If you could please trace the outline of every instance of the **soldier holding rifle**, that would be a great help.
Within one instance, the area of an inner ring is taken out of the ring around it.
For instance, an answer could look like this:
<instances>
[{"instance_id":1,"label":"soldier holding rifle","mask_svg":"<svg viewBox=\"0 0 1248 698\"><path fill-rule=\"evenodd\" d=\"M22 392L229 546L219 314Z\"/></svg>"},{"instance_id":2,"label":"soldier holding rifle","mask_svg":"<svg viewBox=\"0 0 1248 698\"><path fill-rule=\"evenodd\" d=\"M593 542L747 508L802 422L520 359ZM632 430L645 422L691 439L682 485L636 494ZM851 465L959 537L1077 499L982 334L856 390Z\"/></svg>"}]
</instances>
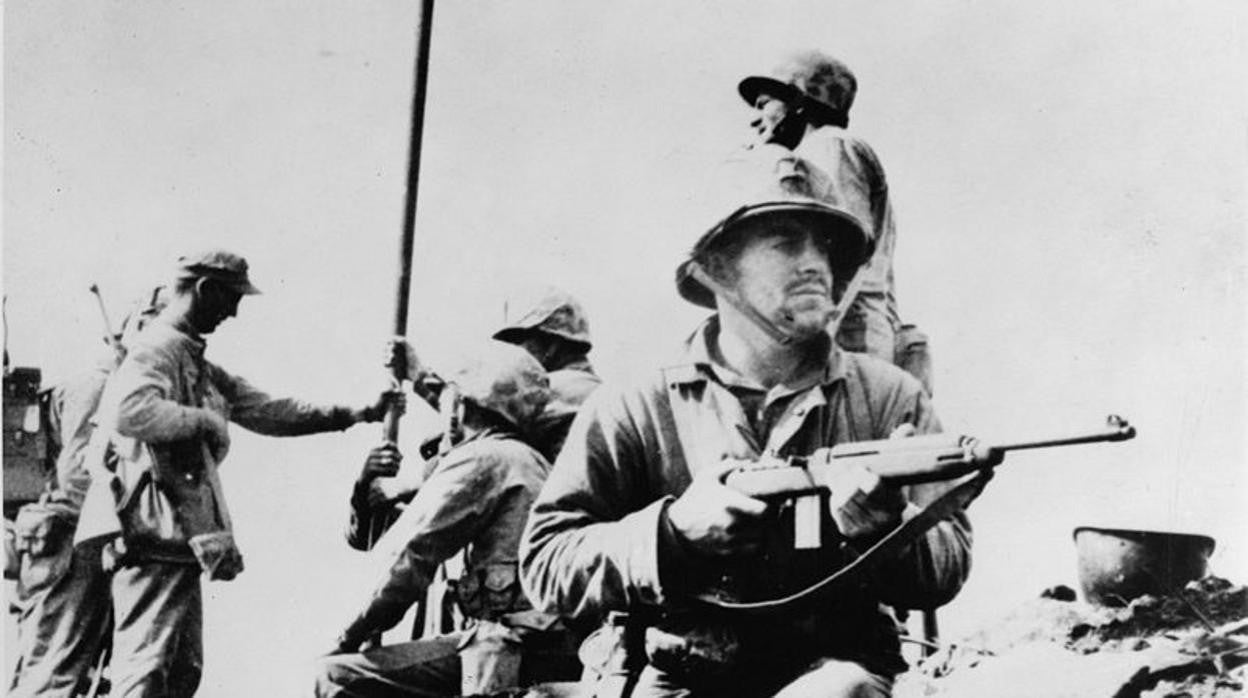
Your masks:
<instances>
[{"instance_id":1,"label":"soldier holding rifle","mask_svg":"<svg viewBox=\"0 0 1248 698\"><path fill-rule=\"evenodd\" d=\"M458 405L444 405L461 413L461 430L450 449L440 456L394 530L406 535L393 563L357 615L345 626L329 656L320 661L316 679L316 696L439 696L484 694L543 680L574 677L579 673L569 635L558 625L556 616L535 611L520 589L516 561L520 535L532 503L549 469L549 463L527 442L551 395L546 370L524 350L493 340L466 354L461 366L445 376L449 384L443 395L454 394ZM463 571L453 585L455 601L469 622L466 630L411 642L361 649L367 639L394 626L412 604L422 601L441 564L462 553Z\"/></svg>"},{"instance_id":2,"label":"soldier holding rifle","mask_svg":"<svg viewBox=\"0 0 1248 698\"><path fill-rule=\"evenodd\" d=\"M740 572L744 587L785 588L800 571L833 564L827 546L778 551L765 539L777 515L765 503L724 486L722 474L761 457L808 453L836 443L940 431L939 422L919 381L888 362L838 349L828 336L845 287L871 255L872 238L855 216L833 205L827 174L786 150L763 146L728 166L728 175L750 192L717 214L725 217L699 238L677 273L677 290L687 301L716 311L690 338L684 358L638 388L598 390L586 403L534 508L521 551L522 580L537 608L580 620L602 619L615 610L631 612L630 623L644 625L646 666L628 680L634 696L889 695L893 676L903 669L896 626L882 605L926 609L946 603L958 592L970 568L971 528L959 506L912 542L904 554L879 565L873 583L794 613L739 617L693 603L700 587L730 569ZM892 487L864 468L848 464L815 525L816 533L835 534L849 546L862 550L944 491L942 484Z\"/></svg>"}]
</instances>

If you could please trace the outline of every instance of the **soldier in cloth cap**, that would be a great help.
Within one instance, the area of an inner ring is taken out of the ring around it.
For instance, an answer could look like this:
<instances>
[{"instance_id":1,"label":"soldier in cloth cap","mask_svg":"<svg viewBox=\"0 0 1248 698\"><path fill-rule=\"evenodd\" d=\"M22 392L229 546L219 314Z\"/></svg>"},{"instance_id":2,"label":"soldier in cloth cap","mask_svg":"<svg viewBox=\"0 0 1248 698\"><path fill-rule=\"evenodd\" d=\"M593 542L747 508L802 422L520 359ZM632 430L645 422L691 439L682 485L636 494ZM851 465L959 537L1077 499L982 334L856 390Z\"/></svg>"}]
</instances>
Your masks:
<instances>
[{"instance_id":1,"label":"soldier in cloth cap","mask_svg":"<svg viewBox=\"0 0 1248 698\"><path fill-rule=\"evenodd\" d=\"M250 281L246 260L228 251L212 250L179 258L168 306L130 343L129 352L109 381L101 398L91 459L98 469L93 475L77 534L79 540L108 535L113 539L105 551L114 570L112 585L115 623L112 668L113 696L192 696L202 674L202 605L200 576L227 581L242 571L242 558L236 546L216 470L229 449L228 421L265 435L290 436L344 429L361 421L380 421L389 398L386 394L366 407L320 406L289 398L274 398L204 359L205 340L225 319L235 316L241 297L260 292Z\"/></svg>"},{"instance_id":2,"label":"soldier in cloth cap","mask_svg":"<svg viewBox=\"0 0 1248 698\"><path fill-rule=\"evenodd\" d=\"M535 682L580 675L573 644L554 616L534 611L519 587L517 568L517 544L531 505L549 470L549 463L526 440L551 396L546 371L524 350L495 340L466 353L460 366L445 376L448 394L456 394L462 429L455 444L434 463L433 469L389 535L379 544L378 555L393 562L357 616L346 625L330 655L319 662L315 694L323 698L346 696L442 696L486 694ZM457 604L468 620L468 629L437 637L359 651L367 637L393 627L412 604L423 599L439 565L462 552L463 569L452 589Z\"/></svg>"},{"instance_id":3,"label":"soldier in cloth cap","mask_svg":"<svg viewBox=\"0 0 1248 698\"><path fill-rule=\"evenodd\" d=\"M642 667L632 678L634 696L888 696L893 676L904 668L895 623L882 607L932 608L954 597L970 569L970 527L961 507L942 517L898 557L880 562L870 583L796 610L741 616L705 600L703 591L728 578L745 591L790 591L812 571L833 570L844 553L839 545L770 547L778 517L795 517L724 485L728 470L770 456L804 455L838 443L937 432L940 427L926 393L912 375L869 355L843 351L830 340L828 324L851 277L871 255L871 237L854 215L833 205L826 174L790 152L762 149L729 165L729 175L753 192L720 211L721 220L700 237L677 273L677 290L686 300L715 310L688 340L684 357L637 386L599 388L585 404L533 509L521 546L521 579L536 608L577 620L602 619L613 612L629 612L631 636L645 635L645 657L616 662L587 655L587 665ZM944 492L939 485L890 486L858 464L850 464L816 515L827 536L861 551Z\"/></svg>"},{"instance_id":4,"label":"soldier in cloth cap","mask_svg":"<svg viewBox=\"0 0 1248 698\"><path fill-rule=\"evenodd\" d=\"M800 51L784 59L768 75L747 77L738 84L739 95L754 109L753 127L760 143L773 144L792 150L828 173L836 201L862 221L875 242L875 253L858 275L858 294L836 337L840 345L851 351L865 352L901 366L917 377L931 394L932 381L926 336L911 325L902 325L898 309L893 268L896 232L888 185L883 166L869 143L848 131L849 114L857 93L857 79L849 67L839 60L818 51Z\"/></svg>"},{"instance_id":5,"label":"soldier in cloth cap","mask_svg":"<svg viewBox=\"0 0 1248 698\"><path fill-rule=\"evenodd\" d=\"M94 418L106 380L121 361L133 336L165 307L165 288L157 287L149 291L126 318L115 341L107 347L93 368L50 388L50 424L60 451L56 456L56 481L43 501L23 507L17 519L23 533L31 529L33 545L23 553L21 575L17 584L18 628L18 659L9 696L72 696L88 691L92 670L107 647L112 615L109 578L101 566L101 551L108 538L97 537L73 545L74 533L90 477L85 463L88 444L95 427Z\"/></svg>"}]
</instances>

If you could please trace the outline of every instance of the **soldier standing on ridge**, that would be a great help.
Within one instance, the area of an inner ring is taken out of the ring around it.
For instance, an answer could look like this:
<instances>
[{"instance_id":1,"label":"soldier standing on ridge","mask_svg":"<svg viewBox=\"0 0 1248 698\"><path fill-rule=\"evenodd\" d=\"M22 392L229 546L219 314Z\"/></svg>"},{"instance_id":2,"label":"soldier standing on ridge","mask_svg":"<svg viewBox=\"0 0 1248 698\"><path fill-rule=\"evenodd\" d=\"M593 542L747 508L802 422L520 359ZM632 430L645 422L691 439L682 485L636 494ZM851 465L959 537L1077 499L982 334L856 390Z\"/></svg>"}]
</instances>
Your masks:
<instances>
[{"instance_id":1,"label":"soldier standing on ridge","mask_svg":"<svg viewBox=\"0 0 1248 698\"><path fill-rule=\"evenodd\" d=\"M243 570L216 470L229 448L228 420L258 433L283 437L343 429L362 421L381 421L389 396L384 394L369 407L317 406L289 398L275 399L204 359L205 339L226 319L235 315L242 296L259 292L250 282L246 260L228 251L213 250L180 258L168 305L131 343L128 353L107 384L99 406L99 429L92 445L100 448L100 471L94 472L78 530L78 540L111 534L116 537L106 549L115 567L112 583L115 625L113 640L113 695L126 698L142 696L193 696L202 674L202 620L201 573L211 579L231 579Z\"/></svg>"},{"instance_id":2,"label":"soldier standing on ridge","mask_svg":"<svg viewBox=\"0 0 1248 698\"><path fill-rule=\"evenodd\" d=\"M904 608L934 608L955 596L969 572L971 531L965 513L958 508L916 539L902 555L880 563L870 584L792 613L740 616L692 603L695 595L729 569L748 587L787 588L801 570L835 570L839 546L778 550L763 548L764 534L777 524L767 504L725 486L721 478L731 469L765 454L784 457L839 443L940 431L927 394L911 375L873 356L842 351L830 340L828 322L839 294L871 253L871 238L855 216L835 206L817 167L786 151L776 159L764 148L757 159L730 163L734 176L756 183L751 194L718 215L732 212L701 237L677 273L677 289L685 299L716 312L690 337L684 359L640 386L597 391L584 406L532 511L521 547L521 579L536 608L577 620L601 620L614 611L629 612L631 623L644 624L647 664L634 678L633 696L888 696L893 677L903 669L896 626L881 604ZM859 464L848 464L822 511L823 527L860 551L945 491L941 485L889 486Z\"/></svg>"},{"instance_id":3,"label":"soldier standing on ridge","mask_svg":"<svg viewBox=\"0 0 1248 698\"><path fill-rule=\"evenodd\" d=\"M838 343L847 350L867 353L905 368L918 378L931 395L932 379L926 337L912 326L901 324L896 297L893 264L897 236L884 168L868 142L848 132L849 113L857 93L857 81L852 71L842 62L818 51L803 51L790 56L766 76L751 76L741 80L737 91L756 112L752 124L761 143L779 145L814 163L830 176L837 202L862 221L875 241L875 253L861 272L860 290L839 330Z\"/></svg>"},{"instance_id":4,"label":"soldier standing on ridge","mask_svg":"<svg viewBox=\"0 0 1248 698\"><path fill-rule=\"evenodd\" d=\"M158 286L146 295L142 303L122 322L121 332L92 369L50 388L51 433L61 447L56 459L56 484L44 501L24 507L18 517L20 527L35 534L28 537L40 549L24 551L18 587L18 659L9 696L73 696L87 690L87 680L106 647L111 629L112 612L109 579L101 564L101 551L108 537L97 537L73 545L74 532L90 478L85 462L87 446L95 427L94 418L106 380L125 356L125 348L136 333L165 307L164 289Z\"/></svg>"}]
</instances>

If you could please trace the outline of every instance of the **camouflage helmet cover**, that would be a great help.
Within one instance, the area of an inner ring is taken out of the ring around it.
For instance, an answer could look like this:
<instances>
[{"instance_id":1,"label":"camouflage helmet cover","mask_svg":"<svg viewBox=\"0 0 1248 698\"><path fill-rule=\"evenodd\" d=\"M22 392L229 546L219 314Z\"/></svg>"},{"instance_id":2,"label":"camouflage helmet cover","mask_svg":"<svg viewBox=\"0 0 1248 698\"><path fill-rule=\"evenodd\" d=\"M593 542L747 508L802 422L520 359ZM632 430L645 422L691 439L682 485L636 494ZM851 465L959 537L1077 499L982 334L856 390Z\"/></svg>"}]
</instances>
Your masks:
<instances>
[{"instance_id":1,"label":"camouflage helmet cover","mask_svg":"<svg viewBox=\"0 0 1248 698\"><path fill-rule=\"evenodd\" d=\"M841 204L834 182L828 174L812 163L779 146L771 145L757 148L724 164L716 198L720 207L715 215L723 216L725 210L730 212L697 240L685 261L676 269L677 290L683 298L697 305L712 309L716 307L714 292L695 277L692 267L695 261L700 262L707 251L741 229L743 222L774 216L795 216L805 218L824 235L829 245L833 276L839 282L844 282L869 260L874 250L875 241L862 222Z\"/></svg>"},{"instance_id":2,"label":"camouflage helmet cover","mask_svg":"<svg viewBox=\"0 0 1248 698\"><path fill-rule=\"evenodd\" d=\"M491 411L521 429L526 429L544 409L551 396L547 372L528 352L516 346L498 341L489 341L463 354L445 379L457 387L461 398L485 410Z\"/></svg>"},{"instance_id":3,"label":"camouflage helmet cover","mask_svg":"<svg viewBox=\"0 0 1248 698\"><path fill-rule=\"evenodd\" d=\"M582 345L586 352L592 347L587 316L580 303L569 293L553 286L544 286L509 298L506 305L505 325L492 336L496 339L510 343L520 343L526 333L535 331L555 336Z\"/></svg>"},{"instance_id":4,"label":"camouflage helmet cover","mask_svg":"<svg viewBox=\"0 0 1248 698\"><path fill-rule=\"evenodd\" d=\"M848 113L856 96L857 84L853 72L842 62L819 51L810 50L796 53L787 58L774 68L770 75L745 77L738 85L738 91L747 104L754 105L760 94L765 92L786 100L799 101L822 111L831 122L844 127L848 122Z\"/></svg>"}]
</instances>

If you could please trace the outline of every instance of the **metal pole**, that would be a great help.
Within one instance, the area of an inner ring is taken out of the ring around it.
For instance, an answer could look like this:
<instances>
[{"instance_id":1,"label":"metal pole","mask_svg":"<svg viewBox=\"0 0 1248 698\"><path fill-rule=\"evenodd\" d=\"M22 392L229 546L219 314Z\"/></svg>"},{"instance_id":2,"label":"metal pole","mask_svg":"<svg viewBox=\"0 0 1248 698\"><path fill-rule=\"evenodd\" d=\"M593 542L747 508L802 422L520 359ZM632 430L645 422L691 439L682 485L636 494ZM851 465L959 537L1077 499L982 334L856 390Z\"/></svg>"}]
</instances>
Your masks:
<instances>
[{"instance_id":1,"label":"metal pole","mask_svg":"<svg viewBox=\"0 0 1248 698\"><path fill-rule=\"evenodd\" d=\"M418 17L418 39L415 56L414 86L412 101L405 203L400 244L393 337L406 337L410 295L410 286L423 136L430 46L433 17L433 0L422 0ZM397 407L392 405L383 419L383 438L386 442L398 444L400 414ZM370 512L368 528L368 548L372 549L382 533L381 518ZM397 363L390 368L394 387L401 387L403 377ZM381 635L377 633L368 639L369 644L380 645Z\"/></svg>"},{"instance_id":2,"label":"metal pole","mask_svg":"<svg viewBox=\"0 0 1248 698\"><path fill-rule=\"evenodd\" d=\"M427 80L434 0L422 0L418 24L418 40L415 62L415 70L405 203L399 260L393 336L406 337L409 308L411 272L420 170L427 87ZM397 443L400 415L396 407L391 407L383 421L383 438L392 443ZM393 366L392 375L396 384L400 384L403 377L399 372L398 366Z\"/></svg>"}]
</instances>

